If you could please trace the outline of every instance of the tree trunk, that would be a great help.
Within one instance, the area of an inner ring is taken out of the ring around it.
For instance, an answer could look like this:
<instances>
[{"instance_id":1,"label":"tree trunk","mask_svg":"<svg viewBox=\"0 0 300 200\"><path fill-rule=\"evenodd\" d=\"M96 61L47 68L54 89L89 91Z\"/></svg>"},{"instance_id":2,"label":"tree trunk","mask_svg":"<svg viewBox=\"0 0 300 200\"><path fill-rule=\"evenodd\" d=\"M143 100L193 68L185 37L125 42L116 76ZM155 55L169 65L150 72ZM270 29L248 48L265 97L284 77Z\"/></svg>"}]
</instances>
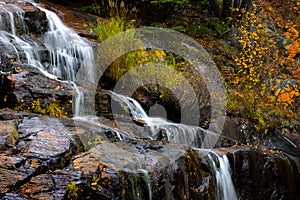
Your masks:
<instances>
[{"instance_id":1,"label":"tree trunk","mask_svg":"<svg viewBox=\"0 0 300 200\"><path fill-rule=\"evenodd\" d=\"M213 15L218 16L220 15L220 8L218 4L218 1L216 0L209 0L209 2L211 9L210 9Z\"/></svg>"},{"instance_id":2,"label":"tree trunk","mask_svg":"<svg viewBox=\"0 0 300 200\"><path fill-rule=\"evenodd\" d=\"M242 2L240 8L241 9L245 8L243 9L248 10L250 9L252 4L252 0L242 0Z\"/></svg>"},{"instance_id":3,"label":"tree trunk","mask_svg":"<svg viewBox=\"0 0 300 200\"><path fill-rule=\"evenodd\" d=\"M231 10L233 6L233 0L223 0L223 16L224 18L229 17L231 16L232 12L232 10Z\"/></svg>"}]
</instances>

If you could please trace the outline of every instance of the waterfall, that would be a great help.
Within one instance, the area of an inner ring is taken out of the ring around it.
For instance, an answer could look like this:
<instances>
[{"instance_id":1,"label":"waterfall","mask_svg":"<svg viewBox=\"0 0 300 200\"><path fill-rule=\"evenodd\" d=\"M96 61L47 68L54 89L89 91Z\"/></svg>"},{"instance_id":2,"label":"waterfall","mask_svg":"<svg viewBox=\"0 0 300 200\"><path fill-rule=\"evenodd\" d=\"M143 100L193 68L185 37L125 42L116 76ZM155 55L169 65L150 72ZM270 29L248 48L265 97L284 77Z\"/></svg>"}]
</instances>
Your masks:
<instances>
[{"instance_id":1,"label":"waterfall","mask_svg":"<svg viewBox=\"0 0 300 200\"><path fill-rule=\"evenodd\" d=\"M94 58L92 49L89 44L85 41L73 30L64 25L60 18L54 13L48 10L38 6L39 9L46 13L48 21L48 30L41 38L41 42L46 46L49 51L50 55L50 66L47 67L52 68L52 74L64 80L69 80L74 81L79 68L84 69L85 75L87 81L94 82L93 64Z\"/></svg>"},{"instance_id":2,"label":"waterfall","mask_svg":"<svg viewBox=\"0 0 300 200\"><path fill-rule=\"evenodd\" d=\"M24 21L24 11L16 5L0 2L0 43L1 47L0 51L8 55L15 57L17 62L27 64L37 68L46 76L52 79L70 81L73 85L77 93L74 102L76 102L74 116L84 115L95 109L88 106L91 102L91 97L95 94L92 92L88 92L85 95L81 90L74 82L76 80L85 81L95 83L95 74L93 68L94 56L93 51L91 46L73 30L63 24L59 17L54 12L50 11L31 1L26 1L28 2L45 13L48 21L48 31L37 38L34 38L27 34L27 28ZM80 69L80 75L77 74Z\"/></svg>"},{"instance_id":3,"label":"waterfall","mask_svg":"<svg viewBox=\"0 0 300 200\"><path fill-rule=\"evenodd\" d=\"M230 171L231 171L228 159L226 155L220 156L216 153L212 151L210 151L207 155L211 165L214 171L216 182L216 189L217 199L220 200L236 200L238 199L236 193L231 176Z\"/></svg>"},{"instance_id":4,"label":"waterfall","mask_svg":"<svg viewBox=\"0 0 300 200\"><path fill-rule=\"evenodd\" d=\"M135 121L141 121L145 123L146 125L151 126L151 121L150 119L139 103L134 99L127 96L122 95L112 92L111 93L112 99L116 101L122 105L124 107L128 107L127 114L130 114L129 118L130 116ZM119 111L114 109L116 108L112 105L112 110L114 113Z\"/></svg>"},{"instance_id":5,"label":"waterfall","mask_svg":"<svg viewBox=\"0 0 300 200\"><path fill-rule=\"evenodd\" d=\"M131 117L135 121L141 122L147 126L149 131L149 136L154 139L165 140L175 143L182 144L190 146L199 147L200 149L204 137L208 135L208 132L201 127L191 126L183 124L174 123L164 120L166 119L149 117L138 102L135 99L112 92L112 97L115 101L119 102L122 106L128 108L127 113L128 117ZM118 112L116 109L115 111L113 106L112 111L114 112Z\"/></svg>"},{"instance_id":6,"label":"waterfall","mask_svg":"<svg viewBox=\"0 0 300 200\"><path fill-rule=\"evenodd\" d=\"M38 6L39 9L45 12L48 20L48 32L43 35L41 39L48 49L50 53L50 66L49 66L52 70L52 74L61 79L73 81L78 80L82 82L86 81L90 83L95 83L94 60L94 56L92 48L89 44L78 35L75 31L64 25L60 18L54 13L48 10ZM95 109L93 105L94 95L94 91L82 91L74 82L73 85L77 95L74 98L74 113L73 113L75 117L87 115L90 115ZM80 70L80 73L77 72Z\"/></svg>"},{"instance_id":7,"label":"waterfall","mask_svg":"<svg viewBox=\"0 0 300 200\"><path fill-rule=\"evenodd\" d=\"M166 121L165 119L148 117L148 116L137 101L129 97L126 97L119 94L113 93L113 98L116 99L121 100L121 103L128 106L130 114L134 120L140 120L146 122L146 125L150 127L152 137L159 140L164 139L173 143L191 146L196 150L200 152L208 152L207 156L210 164L212 168L216 183L216 192L217 200L238 200L237 195L233 183L231 176L231 170L228 159L226 155L220 156L212 150L199 149L204 138L205 137L209 137L208 132L200 127L190 126L183 124L179 124ZM145 175L147 175L145 182L146 182L149 194L150 196L151 186L149 181L148 172L142 169L138 169ZM151 199L151 196L148 197Z\"/></svg>"},{"instance_id":8,"label":"waterfall","mask_svg":"<svg viewBox=\"0 0 300 200\"><path fill-rule=\"evenodd\" d=\"M28 64L37 68L47 77L64 81L70 81L73 86L76 93L73 106L75 111L74 116L79 118L89 120L91 124L94 121L86 116L92 115L95 110L93 105L95 94L94 90L96 82L93 62L94 58L92 47L74 31L63 24L63 23L56 14L42 7L35 3L31 3L45 13L48 20L48 31L35 40L26 34L27 30L24 20L24 11L17 6L0 2L0 53L4 53L15 56L16 62ZM112 98L128 109L129 115L134 121L139 121L149 128L149 135L154 139L167 140L171 142L186 145L197 147L201 147L202 139L208 134L205 130L199 127L169 122L164 119L149 117L137 101L129 97L120 95L112 92ZM237 200L230 174L230 169L228 160L226 156L221 157L215 153L211 152L208 156L216 177L216 191L220 200ZM149 195L149 199L152 199L151 178L146 170L142 168L138 170L143 174ZM46 51L47 62L44 62L45 58L40 55ZM122 140L121 136L117 133L118 138ZM90 84L91 88L86 86ZM78 82L82 83L79 86Z\"/></svg>"}]
</instances>

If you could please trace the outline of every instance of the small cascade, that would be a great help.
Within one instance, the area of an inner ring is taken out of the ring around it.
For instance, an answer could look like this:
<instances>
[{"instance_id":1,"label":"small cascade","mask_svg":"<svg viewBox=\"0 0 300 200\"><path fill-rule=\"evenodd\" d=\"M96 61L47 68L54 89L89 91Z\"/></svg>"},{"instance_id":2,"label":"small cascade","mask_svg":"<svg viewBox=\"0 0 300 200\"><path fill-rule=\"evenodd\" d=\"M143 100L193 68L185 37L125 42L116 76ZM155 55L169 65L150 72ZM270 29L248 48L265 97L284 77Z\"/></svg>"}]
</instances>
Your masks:
<instances>
[{"instance_id":1,"label":"small cascade","mask_svg":"<svg viewBox=\"0 0 300 200\"><path fill-rule=\"evenodd\" d=\"M130 177L130 183L132 187L132 199L141 200L146 200L144 199L151 200L152 200L151 178L148 171L143 169L138 169L137 172L137 174L131 174Z\"/></svg>"},{"instance_id":2,"label":"small cascade","mask_svg":"<svg viewBox=\"0 0 300 200\"><path fill-rule=\"evenodd\" d=\"M24 11L20 8L17 6L13 4L5 4L4 2L0 2L0 30L4 30L12 34L13 35L20 35L26 33L26 27L24 21Z\"/></svg>"},{"instance_id":3,"label":"small cascade","mask_svg":"<svg viewBox=\"0 0 300 200\"><path fill-rule=\"evenodd\" d=\"M48 20L48 31L37 38L33 38L27 34L27 29L24 20L24 12L17 6L0 2L0 53L5 53L9 55L15 56L16 62L28 64L37 68L47 77L71 82L77 95L73 101L74 103L75 118L93 127L104 129L107 128L100 124L97 118L91 118L95 109L93 105L95 94L94 90L96 85L95 74L93 67L94 56L93 51L89 44L70 28L66 27L56 14L34 3L31 3L42 11L45 12ZM149 117L138 102L131 98L111 92L112 99L118 102L122 107L126 107L130 118L134 121L142 123L149 131L149 136L154 139L163 140L167 140L174 143L196 147L201 147L203 138L207 136L207 132L203 129L199 127L173 123L160 118L153 118ZM231 179L229 162L226 156L221 157L215 153L211 152L208 156L216 177L216 190L219 200L233 200L237 199L233 184ZM142 168L143 163L139 163L138 172L142 174L148 194L148 199L152 200L151 178L148 171ZM119 141L123 140L118 130L116 134ZM133 191L138 193L134 187Z\"/></svg>"},{"instance_id":4,"label":"small cascade","mask_svg":"<svg viewBox=\"0 0 300 200\"><path fill-rule=\"evenodd\" d=\"M220 156L216 153L212 151L210 151L207 156L214 171L216 182L216 192L218 200L238 200L237 196L233 183L230 172L231 170L228 159L226 155Z\"/></svg>"},{"instance_id":5,"label":"small cascade","mask_svg":"<svg viewBox=\"0 0 300 200\"><path fill-rule=\"evenodd\" d=\"M93 51L91 46L76 33L75 31L64 25L60 18L54 13L48 10L38 6L39 9L45 12L48 20L48 25L49 31L42 36L41 40L46 46L49 52L50 56L50 63L45 70L49 71L50 70L53 75L61 79L66 80L74 81L76 80L85 81L89 83L95 83L95 75L93 67L94 57ZM73 82L73 86L77 94L74 99L74 117L92 115L95 110L93 104L94 94L93 90L91 91L83 91Z\"/></svg>"},{"instance_id":6,"label":"small cascade","mask_svg":"<svg viewBox=\"0 0 300 200\"><path fill-rule=\"evenodd\" d=\"M157 118L150 118L151 120L151 124L153 133L155 134L155 138L159 139L163 139L171 142L196 147L201 147L201 145L205 135L205 130L199 127L193 126L189 126L184 124L180 124L169 122L168 123L165 119Z\"/></svg>"},{"instance_id":7,"label":"small cascade","mask_svg":"<svg viewBox=\"0 0 300 200\"><path fill-rule=\"evenodd\" d=\"M151 200L152 200L152 195L151 180L151 176L150 178L149 173L147 170L141 169L137 169L139 170L137 171L142 173L142 177L144 182L146 185L147 190L148 194L148 199Z\"/></svg>"},{"instance_id":8,"label":"small cascade","mask_svg":"<svg viewBox=\"0 0 300 200\"><path fill-rule=\"evenodd\" d=\"M85 81L95 83L94 77L95 75L93 68L94 57L92 47L74 31L63 24L63 23L55 13L50 11L31 1L26 1L45 13L48 21L48 31L37 38L31 36L27 34L27 28L24 19L24 11L16 5L0 2L0 53L5 54L14 59L19 63L27 64L37 68L46 76L52 79L56 79L70 81L72 82L76 80ZM74 116L85 115L95 108L88 108L94 92L89 92L85 93L73 83L75 90L78 94L74 101L76 102Z\"/></svg>"},{"instance_id":9,"label":"small cascade","mask_svg":"<svg viewBox=\"0 0 300 200\"><path fill-rule=\"evenodd\" d=\"M4 53L12 56L13 54L16 58L16 61L19 62L25 63L36 67L42 67L42 63L38 60L40 59L38 51L40 48L38 44L33 42L32 43L26 42L24 40L17 36L2 30L0 32L0 44L2 47L1 51L6 52Z\"/></svg>"},{"instance_id":10,"label":"small cascade","mask_svg":"<svg viewBox=\"0 0 300 200\"><path fill-rule=\"evenodd\" d=\"M111 91L112 97L113 99L118 102L124 107L126 107L128 108L128 112L134 121L141 121L145 123L146 125L151 126L151 121L150 119L141 106L135 99L125 96L112 92ZM113 109L116 107L112 106L113 112L114 112L118 111Z\"/></svg>"},{"instance_id":11,"label":"small cascade","mask_svg":"<svg viewBox=\"0 0 300 200\"><path fill-rule=\"evenodd\" d=\"M145 112L141 106L136 100L129 97L114 93L112 93L112 98L116 101L120 103L123 107L127 107L130 116L135 121L142 122L149 127L150 133L149 131L149 136L156 139L165 140L175 143L194 146L195 147L201 147L202 142L206 132L205 130L199 127L193 126L188 126L188 125L169 122L161 118L157 118L149 117ZM112 110L116 112L118 111Z\"/></svg>"},{"instance_id":12,"label":"small cascade","mask_svg":"<svg viewBox=\"0 0 300 200\"><path fill-rule=\"evenodd\" d=\"M26 33L26 26L24 20L24 11L16 5L2 3L0 1L0 44L2 49L0 51L13 55L17 58L17 62L29 64L43 70L45 75L49 74L51 78L57 77L57 79L74 81L76 77L76 74L81 67L81 76L86 80L94 82L93 64L94 58L93 51L89 44L70 28L66 27L56 14L48 10L41 7L37 4L33 3L37 8L46 13L48 21L48 31L35 40L28 35L24 35ZM47 58L41 56L42 53L46 55Z\"/></svg>"},{"instance_id":13,"label":"small cascade","mask_svg":"<svg viewBox=\"0 0 300 200\"><path fill-rule=\"evenodd\" d=\"M51 69L51 73L61 79L74 81L76 77L76 74L80 68L85 70L83 71L86 73L81 75L87 80L94 83L93 63L94 57L92 49L89 44L80 37L76 32L64 25L60 18L54 13L48 10L38 6L39 9L46 13L48 21L48 31L41 38L41 42L46 46L49 51L50 60L50 64L47 70Z\"/></svg>"}]
</instances>

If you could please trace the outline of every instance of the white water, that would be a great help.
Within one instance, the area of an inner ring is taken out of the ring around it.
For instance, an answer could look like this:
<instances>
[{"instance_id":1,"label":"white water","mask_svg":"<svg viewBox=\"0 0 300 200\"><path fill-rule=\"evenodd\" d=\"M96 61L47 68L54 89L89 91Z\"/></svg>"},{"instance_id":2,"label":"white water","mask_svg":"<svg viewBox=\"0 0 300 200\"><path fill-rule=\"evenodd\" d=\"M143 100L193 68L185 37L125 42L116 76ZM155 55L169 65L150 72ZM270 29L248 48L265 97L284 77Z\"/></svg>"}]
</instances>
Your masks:
<instances>
[{"instance_id":1,"label":"white water","mask_svg":"<svg viewBox=\"0 0 300 200\"><path fill-rule=\"evenodd\" d=\"M231 173L231 170L228 159L226 155L220 156L214 152L212 151L207 155L214 170L215 177L216 181L216 189L217 199L220 200L236 200L238 199L236 193L231 176L230 171Z\"/></svg>"},{"instance_id":2,"label":"white water","mask_svg":"<svg viewBox=\"0 0 300 200\"><path fill-rule=\"evenodd\" d=\"M203 134L203 129L199 127L195 127L182 124L179 124L168 122L164 119L158 118L150 118L145 112L137 101L129 97L127 97L114 93L113 95L115 99L119 99L128 106L131 115L133 119L138 120L144 121L147 125L151 127L151 133L157 133L161 130L165 135L167 140L173 143L175 143L197 147L200 146L202 141L196 142L200 134ZM207 155L215 175L217 200L238 200L231 176L231 170L228 159L226 155L220 156L216 153L210 150L206 150L202 149L194 148L198 151L208 151ZM149 179L150 177L146 176L149 177L145 180L148 190L150 196L151 186ZM145 174L148 175L146 170L139 169ZM148 197L151 199L151 196Z\"/></svg>"},{"instance_id":3,"label":"white water","mask_svg":"<svg viewBox=\"0 0 300 200\"><path fill-rule=\"evenodd\" d=\"M151 125L151 121L150 119L141 106L135 99L125 96L112 92L110 93L113 95L111 95L114 100L118 102L123 106L128 107L128 111L129 113L133 120L138 121L143 121L146 125L150 126ZM115 113L119 111L117 110L113 110L116 109L112 104L112 111Z\"/></svg>"},{"instance_id":4,"label":"white water","mask_svg":"<svg viewBox=\"0 0 300 200\"><path fill-rule=\"evenodd\" d=\"M146 184L148 195L149 200L152 200L152 190L151 183L151 179L147 170L141 169L139 169L137 170L143 174L144 181Z\"/></svg>"},{"instance_id":5,"label":"white water","mask_svg":"<svg viewBox=\"0 0 300 200\"><path fill-rule=\"evenodd\" d=\"M4 2L0 2L0 30L5 30L10 33L14 35L16 35L16 26L18 29L18 34L22 34L26 32L26 28L24 22L24 11L17 6L13 4L5 4Z\"/></svg>"},{"instance_id":6,"label":"white water","mask_svg":"<svg viewBox=\"0 0 300 200\"><path fill-rule=\"evenodd\" d=\"M85 76L88 81L94 82L94 76L93 65L94 57L92 49L87 42L80 37L76 32L64 25L58 16L54 13L48 10L38 6L39 9L45 12L48 20L48 32L43 35L41 39L43 43L48 49L50 53L50 66L52 69L52 74L62 79L74 81L76 77L76 74L79 69L80 68L84 69L85 74L81 76Z\"/></svg>"},{"instance_id":7,"label":"white water","mask_svg":"<svg viewBox=\"0 0 300 200\"><path fill-rule=\"evenodd\" d=\"M95 81L95 74L93 68L94 56L92 47L74 31L63 24L63 23L55 13L43 8L38 4L28 1L45 13L48 20L48 31L37 40L22 34L26 33L26 29L24 21L24 11L16 5L8 4L0 2L0 39L1 51L9 55L14 55L17 62L27 64L37 68L46 76L52 79L67 80L72 82L76 80L87 81L94 83ZM74 100L76 103L74 116L85 115L91 111L83 109L88 107L90 96L84 95L77 86L73 83L77 94ZM49 62L43 63L44 58L41 58L41 53L45 52L47 49ZM80 68L80 75L77 74Z\"/></svg>"},{"instance_id":8,"label":"white water","mask_svg":"<svg viewBox=\"0 0 300 200\"><path fill-rule=\"evenodd\" d=\"M50 52L50 68L52 68L52 74L55 76L65 80L75 81L76 80L86 81L90 83L95 83L94 60L94 56L92 48L88 43L84 40L74 31L68 27L64 25L58 16L54 13L48 10L38 6L39 9L45 12L48 20L48 26L49 30L41 39ZM92 91L83 92L77 85L73 83L74 88L77 94L74 99L75 104L74 115L76 117L80 116L91 115L95 108L90 106L94 98L94 92ZM80 70L80 73L77 72Z\"/></svg>"},{"instance_id":9,"label":"white water","mask_svg":"<svg viewBox=\"0 0 300 200\"><path fill-rule=\"evenodd\" d=\"M22 25L24 20L24 12L14 5L7 5L3 8L0 1L0 27L0 46L8 53L16 56L17 62L24 63L37 67L46 76L53 79L60 79L74 81L78 79L77 71L81 68L79 80L95 83L93 64L94 58L92 49L85 40L80 37L71 29L65 26L56 14L39 6L38 4L33 4L45 12L48 19L48 32L43 35L38 41L30 40L21 34L26 33L26 27ZM131 117L137 121L143 121L146 125L150 127L152 137L157 137L157 133L165 134L167 140L171 142L187 145L200 146L201 142L197 144L197 137L205 131L198 127L194 127L181 124L172 123L162 119L148 117L145 112L137 101L131 98L116 94L111 95L129 108ZM233 200L237 199L231 179L228 159L226 157L221 157L216 154L209 155L212 165L216 175L218 200ZM86 115L90 115L93 109L88 106L93 98L93 92L82 91L73 81L74 88L77 94L74 101L75 111L75 117L87 119ZM140 170L146 178L146 182L149 194L149 199L152 199L151 181L147 171L141 168ZM49 51L49 65L43 64L40 54L45 48ZM7 30L1 26L3 24L8 24ZM119 140L123 139L118 133ZM15 18L19 19L16 25Z\"/></svg>"}]
</instances>

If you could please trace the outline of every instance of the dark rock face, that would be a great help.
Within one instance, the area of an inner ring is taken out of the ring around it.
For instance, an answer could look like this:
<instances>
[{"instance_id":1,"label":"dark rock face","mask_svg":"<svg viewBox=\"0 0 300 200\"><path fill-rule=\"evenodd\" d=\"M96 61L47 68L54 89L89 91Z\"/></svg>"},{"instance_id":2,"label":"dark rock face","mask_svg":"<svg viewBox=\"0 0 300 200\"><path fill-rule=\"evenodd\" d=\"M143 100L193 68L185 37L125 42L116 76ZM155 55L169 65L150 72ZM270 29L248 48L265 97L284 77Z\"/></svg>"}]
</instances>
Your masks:
<instances>
[{"instance_id":1,"label":"dark rock face","mask_svg":"<svg viewBox=\"0 0 300 200\"><path fill-rule=\"evenodd\" d=\"M8 148L13 146L16 142L18 140L19 136L16 130L16 122L13 120L10 120L6 121L0 121L0 150L4 150Z\"/></svg>"},{"instance_id":2,"label":"dark rock face","mask_svg":"<svg viewBox=\"0 0 300 200\"><path fill-rule=\"evenodd\" d=\"M71 156L75 150L73 135L71 133L57 118L47 117L23 117L14 112L10 112L12 119L1 121L1 128L0 132L3 133L10 134L10 137L2 137L3 134L1 134L1 140L6 139L5 151L1 149L0 158L0 172L1 176L0 196L14 196L8 193L14 191L20 187L20 191L26 196L35 195L38 193L45 193L45 197L53 194L45 187L51 187L51 182L55 179L50 176L59 176L59 173L51 175L43 174L50 170L54 170L66 166L70 160ZM28 185L33 186L34 184L38 184L36 186L28 189ZM58 187L53 187L57 190L62 190ZM37 200L41 198L33 198Z\"/></svg>"},{"instance_id":3,"label":"dark rock face","mask_svg":"<svg viewBox=\"0 0 300 200\"><path fill-rule=\"evenodd\" d=\"M66 82L63 82L45 77L38 69L28 66L21 66L11 65L11 72L4 74L0 74L0 79L2 84L0 86L1 91L0 98L0 107L5 107L14 108L17 106L22 110L26 110L32 107L33 101L40 100L42 107L54 101L63 110L70 116L72 116L72 102L73 88L71 84Z\"/></svg>"},{"instance_id":4,"label":"dark rock face","mask_svg":"<svg viewBox=\"0 0 300 200\"><path fill-rule=\"evenodd\" d=\"M255 200L264 199L298 199L300 198L297 191L300 183L298 170L295 167L294 163L281 153L276 153L265 150L262 150L250 148L243 148L228 153L229 158L233 172L232 176L238 193L241 199L251 199Z\"/></svg>"}]
</instances>

